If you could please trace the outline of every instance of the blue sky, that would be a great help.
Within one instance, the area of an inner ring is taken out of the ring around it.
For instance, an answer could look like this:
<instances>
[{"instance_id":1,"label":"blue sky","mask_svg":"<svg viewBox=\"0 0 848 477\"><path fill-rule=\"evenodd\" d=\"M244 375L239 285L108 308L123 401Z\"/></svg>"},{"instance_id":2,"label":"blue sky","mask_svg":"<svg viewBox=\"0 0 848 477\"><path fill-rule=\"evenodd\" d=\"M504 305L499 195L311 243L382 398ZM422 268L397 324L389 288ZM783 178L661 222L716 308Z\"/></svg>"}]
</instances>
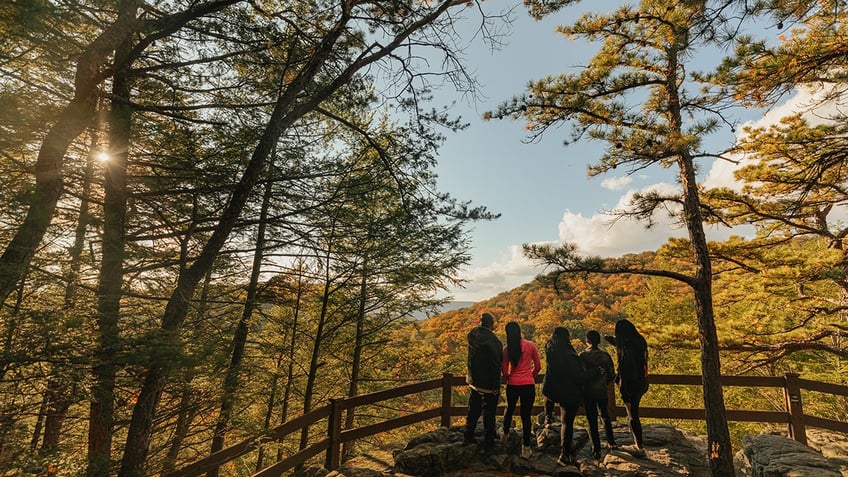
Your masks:
<instances>
[{"instance_id":1,"label":"blue sky","mask_svg":"<svg viewBox=\"0 0 848 477\"><path fill-rule=\"evenodd\" d=\"M440 151L438 171L440 189L461 200L468 200L502 214L501 219L475 225L472 230L472 262L462 275L468 282L465 288L452 290L450 294L458 301L480 301L527 282L542 270L533 268L520 254L521 244L530 242L573 241L588 255L614 256L658 248L669 236L684 236L683 231L661 224L649 232L639 223L618 223L610 229L609 218L602 212L625 205L629 193L648 188L676 188L673 170L664 170L658 166L628 177L624 173L588 178L585 167L595 161L603 145L599 143L579 143L565 147L562 142L570 132L568 126L548 131L540 142L527 145L523 123L506 120L482 121L482 115L514 95L522 93L529 82L547 75L575 71L591 57L593 46L566 39L554 31L558 24L568 24L584 10L615 7L619 2L584 1L540 22L532 20L521 5L513 13L514 22L502 48L494 50L479 40L473 41L466 52L466 63L482 82L481 97L474 103L447 88L437 91L436 100L444 104L456 103L450 110L471 124L467 130L450 135ZM723 164L701 164L702 180L716 184L726 183L732 175L732 169ZM718 147L728 147L734 140L734 133L727 129L710 139ZM739 112L739 121L753 121L763 117L763 111ZM498 11L513 3L496 0L481 4L490 11ZM711 231L711 238L724 238L730 231ZM712 58L703 58L704 64L720 60L718 53ZM475 24L469 24L468 34L472 34Z\"/></svg>"}]
</instances>

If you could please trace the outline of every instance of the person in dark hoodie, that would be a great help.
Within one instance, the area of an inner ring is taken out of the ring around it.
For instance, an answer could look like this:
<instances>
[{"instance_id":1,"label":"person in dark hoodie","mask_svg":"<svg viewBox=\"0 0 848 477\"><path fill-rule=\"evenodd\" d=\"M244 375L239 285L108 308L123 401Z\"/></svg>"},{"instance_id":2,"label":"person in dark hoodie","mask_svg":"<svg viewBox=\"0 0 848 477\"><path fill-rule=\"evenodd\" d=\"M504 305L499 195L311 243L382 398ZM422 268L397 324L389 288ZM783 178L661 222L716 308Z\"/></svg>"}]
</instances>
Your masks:
<instances>
[{"instance_id":1,"label":"person in dark hoodie","mask_svg":"<svg viewBox=\"0 0 848 477\"><path fill-rule=\"evenodd\" d=\"M483 445L483 450L488 451L493 447L496 436L496 413L501 383L501 368L503 352L503 345L493 332L494 326L494 316L487 312L482 314L479 326L474 327L467 335L468 344L467 371L466 381L470 389L470 395L464 435L464 443L474 443L474 434L479 419L482 413L484 430Z\"/></svg>"},{"instance_id":2,"label":"person in dark hoodie","mask_svg":"<svg viewBox=\"0 0 848 477\"><path fill-rule=\"evenodd\" d=\"M633 324L628 319L620 319L615 326L615 336L605 338L616 347L618 366L618 373L615 380L618 386L620 395L624 403L630 428L634 442L635 450L640 453L644 452L642 428L639 413L640 402L642 397L648 390L648 354L646 341Z\"/></svg>"},{"instance_id":3,"label":"person in dark hoodie","mask_svg":"<svg viewBox=\"0 0 848 477\"><path fill-rule=\"evenodd\" d=\"M578 410L583 400L584 395L583 388L586 381L586 371L584 365L570 341L570 334L567 328L556 327L545 348L547 367L543 382L542 393L546 398L560 406L562 427L561 432L561 451L557 463L564 466L576 464L572 444L574 429L573 425Z\"/></svg>"},{"instance_id":4,"label":"person in dark hoodie","mask_svg":"<svg viewBox=\"0 0 848 477\"><path fill-rule=\"evenodd\" d=\"M587 383L584 389L584 406L589 428L593 449L592 453L595 460L599 460L601 455L601 448L598 421L599 412L604 424L605 434L609 447L613 449L617 447L614 436L610 416L608 412L608 387L615 377L614 365L611 356L599 347L601 338L597 330L590 330L586 336L587 349L579 354L587 370Z\"/></svg>"}]
</instances>

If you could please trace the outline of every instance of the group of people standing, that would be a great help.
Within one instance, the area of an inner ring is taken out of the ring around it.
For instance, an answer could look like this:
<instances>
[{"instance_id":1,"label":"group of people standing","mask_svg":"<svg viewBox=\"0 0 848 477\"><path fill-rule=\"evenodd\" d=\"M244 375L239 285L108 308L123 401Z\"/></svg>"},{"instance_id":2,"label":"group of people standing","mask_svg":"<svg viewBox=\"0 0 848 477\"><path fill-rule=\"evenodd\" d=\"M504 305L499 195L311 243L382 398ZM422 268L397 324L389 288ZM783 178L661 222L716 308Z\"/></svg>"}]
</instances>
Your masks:
<instances>
[{"instance_id":1,"label":"group of people standing","mask_svg":"<svg viewBox=\"0 0 848 477\"><path fill-rule=\"evenodd\" d=\"M575 418L581 406L585 409L595 459L601 459L601 447L598 417L603 421L606 441L611 449L617 448L608 409L608 386L613 382L617 384L621 398L624 403L636 452L643 452L642 428L639 416L639 403L648 388L647 371L647 343L629 320L622 319L616 322L615 335L604 338L617 349L618 373L609 353L600 348L601 338L599 331L593 330L586 333L586 350L578 354L572 343L569 330L563 326L555 328L545 347L547 367L542 386L542 393L545 398L545 427L551 427L555 406L560 406L561 432L561 451L558 461L560 465L575 465L575 454L572 445ZM497 436L496 415L502 376L506 379L506 408L504 416L502 439L509 439L514 414L518 403L522 425L522 457L528 458L532 455L533 439L531 419L535 395L536 376L541 372L541 358L536 345L523 337L518 322L508 322L505 328L506 342L505 347L494 333L495 319L491 313L483 313L479 324L468 333L467 383L471 389L464 436L467 443L474 442L474 433L481 415L483 419L483 448L486 452L493 447Z\"/></svg>"}]
</instances>

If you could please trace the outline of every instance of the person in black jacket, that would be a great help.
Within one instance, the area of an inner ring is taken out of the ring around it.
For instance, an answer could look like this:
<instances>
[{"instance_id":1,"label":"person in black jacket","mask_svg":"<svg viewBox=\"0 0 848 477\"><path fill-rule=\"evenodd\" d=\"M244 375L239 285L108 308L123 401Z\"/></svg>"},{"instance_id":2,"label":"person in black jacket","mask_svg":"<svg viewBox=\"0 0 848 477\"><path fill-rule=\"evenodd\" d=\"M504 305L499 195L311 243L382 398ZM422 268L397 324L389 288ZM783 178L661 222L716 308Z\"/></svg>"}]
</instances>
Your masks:
<instances>
[{"instance_id":1,"label":"person in black jacket","mask_svg":"<svg viewBox=\"0 0 848 477\"><path fill-rule=\"evenodd\" d=\"M561 465L576 465L572 444L574 430L573 423L583 399L583 387L586 380L586 370L576 351L570 341L570 334L567 328L557 327L545 347L547 366L547 370L543 381L542 392L544 396L560 406L562 427L561 434L561 451L557 463Z\"/></svg>"},{"instance_id":2,"label":"person in black jacket","mask_svg":"<svg viewBox=\"0 0 848 477\"><path fill-rule=\"evenodd\" d=\"M464 435L464 443L474 443L474 434L478 420L482 413L484 430L483 449L489 451L494 444L496 436L496 412L501 382L501 368L503 352L503 345L493 332L494 326L494 316L488 312L482 314L479 326L472 329L467 335L468 345L467 370L466 381L470 389L469 403Z\"/></svg>"},{"instance_id":3,"label":"person in black jacket","mask_svg":"<svg viewBox=\"0 0 848 477\"><path fill-rule=\"evenodd\" d=\"M604 424L605 436L610 448L617 448L608 409L608 385L613 382L615 375L614 365L611 356L599 347L601 338L597 330L590 330L587 334L586 339L587 349L580 353L580 357L586 367L588 380L584 390L584 406L593 447L593 457L599 461L601 454L601 448L598 424L598 416L599 412Z\"/></svg>"},{"instance_id":4,"label":"person in black jacket","mask_svg":"<svg viewBox=\"0 0 848 477\"><path fill-rule=\"evenodd\" d=\"M636 450L640 452L644 451L642 428L639 415L639 408L641 399L648 389L648 354L646 341L629 320L623 319L616 322L614 339L608 339L616 348L618 364L618 374L615 381L618 385L620 394L626 410L629 424Z\"/></svg>"}]
</instances>

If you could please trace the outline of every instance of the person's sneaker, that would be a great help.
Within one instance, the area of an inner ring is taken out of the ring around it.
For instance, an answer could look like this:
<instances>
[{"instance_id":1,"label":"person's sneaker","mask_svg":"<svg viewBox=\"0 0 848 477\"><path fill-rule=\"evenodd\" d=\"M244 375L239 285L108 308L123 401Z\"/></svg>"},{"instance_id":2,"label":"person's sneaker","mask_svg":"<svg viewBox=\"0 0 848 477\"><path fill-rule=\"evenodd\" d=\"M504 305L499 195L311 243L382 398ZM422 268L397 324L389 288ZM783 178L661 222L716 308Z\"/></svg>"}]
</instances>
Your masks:
<instances>
[{"instance_id":1,"label":"person's sneaker","mask_svg":"<svg viewBox=\"0 0 848 477\"><path fill-rule=\"evenodd\" d=\"M532 455L532 448L528 445L522 445L521 453L521 457L525 459L529 459Z\"/></svg>"},{"instance_id":2,"label":"person's sneaker","mask_svg":"<svg viewBox=\"0 0 848 477\"><path fill-rule=\"evenodd\" d=\"M608 446L610 450L614 450L620 448L614 440L612 441L608 441Z\"/></svg>"},{"instance_id":3,"label":"person's sneaker","mask_svg":"<svg viewBox=\"0 0 848 477\"><path fill-rule=\"evenodd\" d=\"M636 457L645 457L646 454L643 448L641 448L636 445L627 445L620 448L630 454Z\"/></svg>"},{"instance_id":4,"label":"person's sneaker","mask_svg":"<svg viewBox=\"0 0 848 477\"><path fill-rule=\"evenodd\" d=\"M597 462L600 462L601 460L601 451L598 449L594 450L592 452L593 459Z\"/></svg>"},{"instance_id":5,"label":"person's sneaker","mask_svg":"<svg viewBox=\"0 0 848 477\"><path fill-rule=\"evenodd\" d=\"M557 464L561 466L573 466L574 464L574 459L570 456L564 456L560 455L557 460Z\"/></svg>"},{"instance_id":6,"label":"person's sneaker","mask_svg":"<svg viewBox=\"0 0 848 477\"><path fill-rule=\"evenodd\" d=\"M510 436L510 432L504 432L501 437L501 442L505 444L506 444L509 442Z\"/></svg>"}]
</instances>

